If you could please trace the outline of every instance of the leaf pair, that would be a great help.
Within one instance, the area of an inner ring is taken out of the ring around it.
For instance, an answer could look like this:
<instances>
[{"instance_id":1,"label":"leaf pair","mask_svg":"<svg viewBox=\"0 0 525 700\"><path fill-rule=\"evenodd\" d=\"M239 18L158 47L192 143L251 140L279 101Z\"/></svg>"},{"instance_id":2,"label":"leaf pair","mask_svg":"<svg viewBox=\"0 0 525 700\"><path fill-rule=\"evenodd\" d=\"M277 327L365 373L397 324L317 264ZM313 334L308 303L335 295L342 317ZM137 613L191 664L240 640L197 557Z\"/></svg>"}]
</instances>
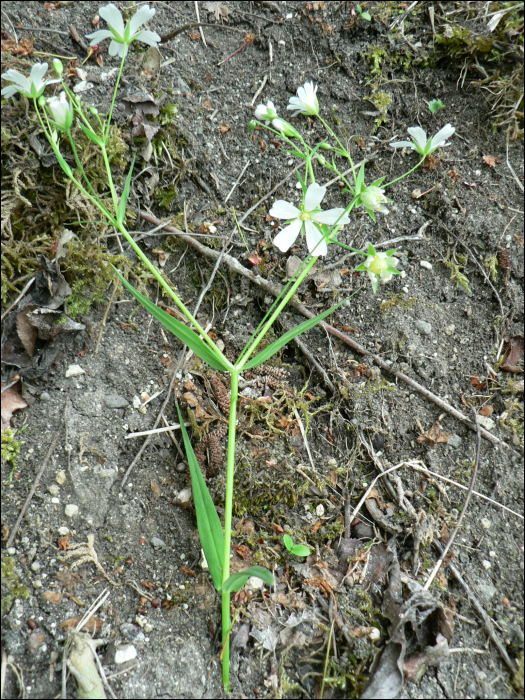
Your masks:
<instances>
[{"instance_id":1,"label":"leaf pair","mask_svg":"<svg viewBox=\"0 0 525 700\"><path fill-rule=\"evenodd\" d=\"M125 287L144 307L150 313L166 328L185 344L204 362L214 369L221 371L229 371L230 367L226 364L225 359L215 352L192 330L179 321L178 321L161 309L134 288L121 274L115 267L114 269L119 278Z\"/></svg>"},{"instance_id":2,"label":"leaf pair","mask_svg":"<svg viewBox=\"0 0 525 700\"><path fill-rule=\"evenodd\" d=\"M189 465L199 534L202 547L214 585L218 592L226 594L240 590L251 576L257 576L269 585L274 585L275 581L271 572L260 566L253 566L232 575L222 584L222 566L224 555L224 537L221 523L203 477L189 438L178 405L177 407L178 415Z\"/></svg>"}]
</instances>

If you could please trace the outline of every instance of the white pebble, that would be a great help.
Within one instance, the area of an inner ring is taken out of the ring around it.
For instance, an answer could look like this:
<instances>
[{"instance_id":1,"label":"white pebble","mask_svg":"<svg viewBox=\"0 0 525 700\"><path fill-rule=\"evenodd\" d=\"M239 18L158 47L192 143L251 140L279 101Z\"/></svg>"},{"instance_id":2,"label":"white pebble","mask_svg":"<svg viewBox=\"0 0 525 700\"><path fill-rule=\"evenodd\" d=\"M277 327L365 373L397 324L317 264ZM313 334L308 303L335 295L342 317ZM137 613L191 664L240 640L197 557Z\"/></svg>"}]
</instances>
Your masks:
<instances>
[{"instance_id":1,"label":"white pebble","mask_svg":"<svg viewBox=\"0 0 525 700\"><path fill-rule=\"evenodd\" d=\"M323 504L319 504L316 508L316 514L319 518L323 517L324 513L325 513L325 509Z\"/></svg>"},{"instance_id":2,"label":"white pebble","mask_svg":"<svg viewBox=\"0 0 525 700\"><path fill-rule=\"evenodd\" d=\"M79 511L79 506L75 504L68 504L65 508L65 515L68 517L72 517L76 515Z\"/></svg>"},{"instance_id":3,"label":"white pebble","mask_svg":"<svg viewBox=\"0 0 525 700\"><path fill-rule=\"evenodd\" d=\"M491 522L490 520L486 518L482 518L480 522L481 525L483 529L489 530L491 526Z\"/></svg>"},{"instance_id":4,"label":"white pebble","mask_svg":"<svg viewBox=\"0 0 525 700\"><path fill-rule=\"evenodd\" d=\"M120 645L116 650L115 655L115 664L122 664L127 662L136 658L137 654L136 648L131 644Z\"/></svg>"},{"instance_id":5,"label":"white pebble","mask_svg":"<svg viewBox=\"0 0 525 700\"><path fill-rule=\"evenodd\" d=\"M258 590L263 588L264 586L264 581L260 578L256 576L253 576L248 579L246 583L247 587L251 589L252 590Z\"/></svg>"},{"instance_id":6,"label":"white pebble","mask_svg":"<svg viewBox=\"0 0 525 700\"><path fill-rule=\"evenodd\" d=\"M176 499L182 503L188 503L191 501L192 493L192 489L190 488L186 488L179 492L179 493Z\"/></svg>"},{"instance_id":7,"label":"white pebble","mask_svg":"<svg viewBox=\"0 0 525 700\"><path fill-rule=\"evenodd\" d=\"M492 563L487 560L483 560L482 563L482 565L485 570L489 570L490 569L492 565L490 564Z\"/></svg>"},{"instance_id":8,"label":"white pebble","mask_svg":"<svg viewBox=\"0 0 525 700\"><path fill-rule=\"evenodd\" d=\"M432 265L430 262L423 260L420 261L420 266L428 270L432 270Z\"/></svg>"},{"instance_id":9,"label":"white pebble","mask_svg":"<svg viewBox=\"0 0 525 700\"><path fill-rule=\"evenodd\" d=\"M70 366L69 367L66 371L65 376L67 378L78 376L85 374L85 371L78 365L75 364Z\"/></svg>"}]
</instances>

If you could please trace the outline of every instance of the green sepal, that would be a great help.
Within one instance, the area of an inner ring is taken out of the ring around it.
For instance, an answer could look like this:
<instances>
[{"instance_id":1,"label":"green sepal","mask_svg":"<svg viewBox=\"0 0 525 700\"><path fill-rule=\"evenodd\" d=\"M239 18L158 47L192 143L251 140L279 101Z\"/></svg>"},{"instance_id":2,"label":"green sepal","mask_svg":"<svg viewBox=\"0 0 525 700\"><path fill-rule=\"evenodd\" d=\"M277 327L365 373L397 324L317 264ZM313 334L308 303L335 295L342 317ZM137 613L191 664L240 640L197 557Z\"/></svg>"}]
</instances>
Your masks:
<instances>
[{"instance_id":1,"label":"green sepal","mask_svg":"<svg viewBox=\"0 0 525 700\"><path fill-rule=\"evenodd\" d=\"M114 270L125 287L144 307L152 315L166 328L193 351L200 359L214 369L221 371L229 371L230 368L220 356L214 353L212 349L205 344L194 331L175 319L157 306L134 288L121 274L113 265Z\"/></svg>"},{"instance_id":2,"label":"green sepal","mask_svg":"<svg viewBox=\"0 0 525 700\"><path fill-rule=\"evenodd\" d=\"M177 405L177 411L190 471L198 529L201 544L215 588L219 591L222 585L222 566L224 551L224 537L222 527L214 505L206 485L196 457L187 433L179 407Z\"/></svg>"},{"instance_id":3,"label":"green sepal","mask_svg":"<svg viewBox=\"0 0 525 700\"><path fill-rule=\"evenodd\" d=\"M92 141L100 147L101 147L105 144L104 143L100 137L98 136L92 131L86 127L83 123L79 121L79 124L85 135Z\"/></svg>"}]
</instances>

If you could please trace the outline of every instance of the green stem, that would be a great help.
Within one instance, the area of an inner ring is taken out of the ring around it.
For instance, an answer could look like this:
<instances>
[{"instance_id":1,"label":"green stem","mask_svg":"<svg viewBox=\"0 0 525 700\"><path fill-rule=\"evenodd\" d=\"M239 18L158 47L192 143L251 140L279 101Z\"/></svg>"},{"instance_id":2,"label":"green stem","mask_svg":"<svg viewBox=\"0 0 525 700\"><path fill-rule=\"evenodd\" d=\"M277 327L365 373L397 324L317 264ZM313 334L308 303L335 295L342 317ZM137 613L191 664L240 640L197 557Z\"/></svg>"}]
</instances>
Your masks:
<instances>
[{"instance_id":1,"label":"green stem","mask_svg":"<svg viewBox=\"0 0 525 700\"><path fill-rule=\"evenodd\" d=\"M351 167L354 180L354 184L356 181L356 175L354 166L353 161L350 155L346 149L341 143L336 135L320 115L317 115L319 119L324 126L336 141L340 147L347 157Z\"/></svg>"},{"instance_id":2,"label":"green stem","mask_svg":"<svg viewBox=\"0 0 525 700\"><path fill-rule=\"evenodd\" d=\"M231 397L229 422L225 500L224 541L223 580L223 584L227 581L230 575L230 563L232 519L235 460L236 431L239 378L240 370L231 371ZM229 642L230 620L230 594L222 592L222 601L223 679L223 684L226 690L229 691Z\"/></svg>"},{"instance_id":3,"label":"green stem","mask_svg":"<svg viewBox=\"0 0 525 700\"><path fill-rule=\"evenodd\" d=\"M423 163L426 158L426 156L424 156L417 164L417 165L403 175L386 184L381 184L381 188L385 189L391 185L404 178L409 174L415 170Z\"/></svg>"},{"instance_id":4,"label":"green stem","mask_svg":"<svg viewBox=\"0 0 525 700\"><path fill-rule=\"evenodd\" d=\"M70 130L67 130L67 133L72 151L77 165L81 172L88 187L93 195L99 203L99 209L104 212L107 217L108 213L100 199L97 193L96 193L88 179L78 155L74 141L71 135Z\"/></svg>"},{"instance_id":5,"label":"green stem","mask_svg":"<svg viewBox=\"0 0 525 700\"><path fill-rule=\"evenodd\" d=\"M116 97L117 92L119 84L123 70L124 62L127 55L128 48L127 43L124 48L121 64L116 83L114 91L111 105L107 121L105 133L104 131L103 136L103 140L105 144L109 134L110 125Z\"/></svg>"},{"instance_id":6,"label":"green stem","mask_svg":"<svg viewBox=\"0 0 525 700\"><path fill-rule=\"evenodd\" d=\"M107 177L113 203L115 214L115 216L118 216L118 200L112 176L109 160L105 144L105 142L100 146L106 169Z\"/></svg>"},{"instance_id":7,"label":"green stem","mask_svg":"<svg viewBox=\"0 0 525 700\"><path fill-rule=\"evenodd\" d=\"M252 343L241 355L235 365L236 369L240 371L248 361L255 350L281 313L288 302L302 283L317 260L319 256L313 256L275 310Z\"/></svg>"}]
</instances>

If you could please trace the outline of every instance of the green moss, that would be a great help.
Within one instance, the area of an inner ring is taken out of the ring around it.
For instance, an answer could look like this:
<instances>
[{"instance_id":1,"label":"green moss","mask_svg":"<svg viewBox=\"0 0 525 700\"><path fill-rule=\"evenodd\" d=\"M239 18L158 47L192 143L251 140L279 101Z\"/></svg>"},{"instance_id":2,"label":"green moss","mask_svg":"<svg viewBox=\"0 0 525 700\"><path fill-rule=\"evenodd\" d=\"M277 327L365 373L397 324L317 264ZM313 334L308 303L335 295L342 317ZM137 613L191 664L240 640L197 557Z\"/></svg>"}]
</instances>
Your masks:
<instances>
[{"instance_id":1,"label":"green moss","mask_svg":"<svg viewBox=\"0 0 525 700\"><path fill-rule=\"evenodd\" d=\"M1 612L2 616L10 611L16 599L25 600L29 599L29 592L28 588L20 583L20 575L16 568L15 561L12 557L2 556L1 563Z\"/></svg>"},{"instance_id":2,"label":"green moss","mask_svg":"<svg viewBox=\"0 0 525 700\"><path fill-rule=\"evenodd\" d=\"M449 247L447 250L447 255L445 259L437 260L446 266L451 272L450 281L455 280L459 289L460 285L467 293L472 294L468 278L463 274L462 270L468 260L465 256L461 256L457 253L452 253Z\"/></svg>"},{"instance_id":3,"label":"green moss","mask_svg":"<svg viewBox=\"0 0 525 700\"><path fill-rule=\"evenodd\" d=\"M408 298L403 294L391 293L387 295L387 299L380 304L380 311L385 314L390 313L396 308L400 308L405 311L413 307L418 303L418 299L413 297Z\"/></svg>"},{"instance_id":4,"label":"green moss","mask_svg":"<svg viewBox=\"0 0 525 700\"><path fill-rule=\"evenodd\" d=\"M391 97L386 92L374 90L373 95L363 98L366 100L370 101L379 112L381 116L374 120L375 125L374 132L386 121L388 114L388 107L392 101Z\"/></svg>"},{"instance_id":5,"label":"green moss","mask_svg":"<svg viewBox=\"0 0 525 700\"><path fill-rule=\"evenodd\" d=\"M15 440L16 430L11 429L7 429L1 431L1 459L12 465L13 469L16 467L16 460L20 451L20 447L24 442Z\"/></svg>"}]
</instances>

